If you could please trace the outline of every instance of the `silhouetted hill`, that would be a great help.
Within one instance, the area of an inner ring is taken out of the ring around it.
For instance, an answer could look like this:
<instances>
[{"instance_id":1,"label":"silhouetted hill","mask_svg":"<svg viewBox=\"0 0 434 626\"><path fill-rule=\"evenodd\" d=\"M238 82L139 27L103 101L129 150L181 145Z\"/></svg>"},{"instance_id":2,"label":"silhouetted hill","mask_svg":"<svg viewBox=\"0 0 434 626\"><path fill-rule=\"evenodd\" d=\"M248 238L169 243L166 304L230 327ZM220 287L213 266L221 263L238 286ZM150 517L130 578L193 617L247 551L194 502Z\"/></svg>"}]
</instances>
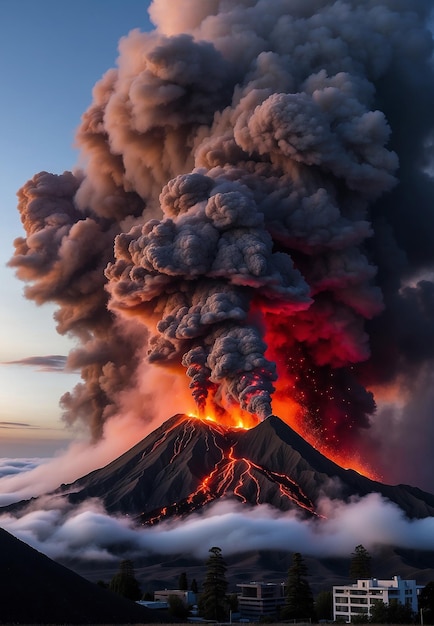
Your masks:
<instances>
[{"instance_id":1,"label":"silhouetted hill","mask_svg":"<svg viewBox=\"0 0 434 626\"><path fill-rule=\"evenodd\" d=\"M11 535L3 529L0 529L0 623L23 624L83 624L148 623L157 621L155 613L115 594L89 581L45 556Z\"/></svg>"}]
</instances>

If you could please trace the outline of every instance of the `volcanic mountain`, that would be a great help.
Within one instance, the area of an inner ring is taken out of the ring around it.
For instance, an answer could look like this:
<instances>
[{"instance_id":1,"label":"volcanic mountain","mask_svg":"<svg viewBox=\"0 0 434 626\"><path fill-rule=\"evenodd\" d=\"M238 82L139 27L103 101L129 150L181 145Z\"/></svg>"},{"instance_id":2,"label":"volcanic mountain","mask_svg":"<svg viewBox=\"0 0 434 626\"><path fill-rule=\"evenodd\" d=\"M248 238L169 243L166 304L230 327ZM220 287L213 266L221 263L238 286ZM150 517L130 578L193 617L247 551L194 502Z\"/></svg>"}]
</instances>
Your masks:
<instances>
[{"instance_id":1,"label":"volcanic mountain","mask_svg":"<svg viewBox=\"0 0 434 626\"><path fill-rule=\"evenodd\" d=\"M355 495L362 496L375 492L397 504L409 518L421 518L434 515L434 495L406 485L391 486L367 478L353 470L345 469L325 457L276 416L271 416L252 429L246 430L225 428L217 424L178 413L127 452L106 466L91 473L68 485L62 485L55 493L60 497L65 497L72 503L78 503L90 498L100 498L109 513L123 513L135 518L143 524L150 525L173 516L186 515L220 498L233 498L249 506L266 503L280 510L295 510L307 517L319 516L318 503L321 496L338 497L344 501Z\"/></svg>"}]
</instances>

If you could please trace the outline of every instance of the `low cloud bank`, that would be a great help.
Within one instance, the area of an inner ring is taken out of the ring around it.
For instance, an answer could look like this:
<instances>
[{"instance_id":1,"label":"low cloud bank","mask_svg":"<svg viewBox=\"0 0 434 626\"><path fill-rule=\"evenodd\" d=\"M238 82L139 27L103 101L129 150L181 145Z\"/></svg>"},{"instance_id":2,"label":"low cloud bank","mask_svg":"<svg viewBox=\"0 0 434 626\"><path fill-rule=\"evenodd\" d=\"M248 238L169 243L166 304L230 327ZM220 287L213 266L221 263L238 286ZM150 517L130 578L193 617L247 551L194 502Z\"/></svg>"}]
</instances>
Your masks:
<instances>
[{"instance_id":1,"label":"low cloud bank","mask_svg":"<svg viewBox=\"0 0 434 626\"><path fill-rule=\"evenodd\" d=\"M59 452L55 457L47 459L6 459L0 460L0 507L19 501L42 495L55 490L63 483L68 484L96 469L103 467L114 459L120 456L143 438L153 426L153 422L148 423L147 428L130 414L110 420L105 424L104 437L94 444L84 441L76 441L71 443L67 449Z\"/></svg>"},{"instance_id":2,"label":"low cloud bank","mask_svg":"<svg viewBox=\"0 0 434 626\"><path fill-rule=\"evenodd\" d=\"M0 458L0 479L6 476L15 476L32 470L49 460L45 458L33 457L31 458L22 458L16 459L4 458Z\"/></svg>"},{"instance_id":3,"label":"low cloud bank","mask_svg":"<svg viewBox=\"0 0 434 626\"><path fill-rule=\"evenodd\" d=\"M55 559L64 557L108 561L148 554L188 554L200 559L205 558L213 545L219 545L226 556L251 550L279 550L284 546L287 551L299 551L306 555L321 557L348 555L355 545L362 543L369 551L374 552L378 546L392 546L415 549L434 550L434 517L409 521L398 507L377 494L371 494L363 498L356 498L346 504L338 500L322 499L321 511L325 518L305 521L293 512L282 513L266 505L250 508L233 501L220 501L200 513L193 514L183 520L178 519L162 523L152 528L137 526L129 517L109 516L99 501L94 499L74 507L59 498L47 497L29 506L26 512L18 519L10 514L0 515L0 526L40 551Z\"/></svg>"}]
</instances>

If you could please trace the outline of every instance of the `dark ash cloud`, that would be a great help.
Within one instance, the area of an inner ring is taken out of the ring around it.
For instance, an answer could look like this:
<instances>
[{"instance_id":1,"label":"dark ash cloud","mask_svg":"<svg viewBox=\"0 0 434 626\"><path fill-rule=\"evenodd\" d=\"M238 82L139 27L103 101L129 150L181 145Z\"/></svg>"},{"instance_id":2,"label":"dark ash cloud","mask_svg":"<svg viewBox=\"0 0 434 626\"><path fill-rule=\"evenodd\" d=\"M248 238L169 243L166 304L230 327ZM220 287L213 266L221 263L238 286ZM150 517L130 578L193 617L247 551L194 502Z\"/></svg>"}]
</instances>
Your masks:
<instances>
[{"instance_id":1,"label":"dark ash cloud","mask_svg":"<svg viewBox=\"0 0 434 626\"><path fill-rule=\"evenodd\" d=\"M263 419L275 411L325 452L351 457L362 449L374 467L379 446L370 444L378 436L383 452L393 448L380 424L385 394L407 380L406 410L394 407L394 440L410 429L415 390L425 395L424 372L434 365L432 333L434 244L432 149L434 99L432 8L428 0L342 0L210 1L196 0L174 6L169 0L154 0L149 12L157 28L149 34L134 30L120 41L117 67L108 71L95 86L92 103L84 115L76 137L86 166L82 171L37 174L19 190L19 208L26 235L17 239L11 265L26 283L25 294L39 304L50 301L58 305L55 317L59 333L74 335L78 341L65 366L81 372L82 381L61 400L66 423L85 422L95 440L102 437L109 421L127 414L146 424L156 407L176 399L178 411L190 411L192 403L179 389L190 390L199 410L212 410L219 415L241 409ZM402 478L420 449L414 440L401 458ZM431 431L432 413L427 407L419 432L422 439ZM157 367L176 390L168 400L166 384L155 385ZM424 476L414 476L421 486L429 487ZM431 454L426 462L434 470Z\"/></svg>"}]
</instances>

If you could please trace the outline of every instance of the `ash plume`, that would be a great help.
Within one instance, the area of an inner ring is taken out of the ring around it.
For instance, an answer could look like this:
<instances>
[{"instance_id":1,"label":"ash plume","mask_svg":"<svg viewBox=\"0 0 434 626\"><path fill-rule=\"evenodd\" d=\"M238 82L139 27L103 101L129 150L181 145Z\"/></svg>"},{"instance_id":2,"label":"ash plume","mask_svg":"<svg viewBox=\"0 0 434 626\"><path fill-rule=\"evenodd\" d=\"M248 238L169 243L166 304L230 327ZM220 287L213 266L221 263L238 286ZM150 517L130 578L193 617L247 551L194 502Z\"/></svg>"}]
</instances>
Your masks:
<instances>
[{"instance_id":1,"label":"ash plume","mask_svg":"<svg viewBox=\"0 0 434 626\"><path fill-rule=\"evenodd\" d=\"M91 104L76 135L86 167L59 175L39 173L19 191L19 208L27 236L15 240L16 252L10 263L27 284L25 294L37 303L56 302L58 331L76 336L79 342L66 366L81 369L83 382L61 400L67 422L84 421L97 440L109 418L135 410L140 419L155 392L143 379L154 365L185 381L201 412L211 405L228 413L236 405L262 419L275 412L326 450L350 450L370 441L367 427L375 423L376 398L399 381L411 379L414 389L422 372L433 363L434 345L431 338L434 232L432 222L433 38L428 27L431 9L429 0L342 0L332 3L325 0L192 0L188 3L153 0L148 11L157 28L148 34L135 29L120 41L117 67L108 71L95 86ZM396 430L409 428L397 419Z\"/></svg>"}]
</instances>

